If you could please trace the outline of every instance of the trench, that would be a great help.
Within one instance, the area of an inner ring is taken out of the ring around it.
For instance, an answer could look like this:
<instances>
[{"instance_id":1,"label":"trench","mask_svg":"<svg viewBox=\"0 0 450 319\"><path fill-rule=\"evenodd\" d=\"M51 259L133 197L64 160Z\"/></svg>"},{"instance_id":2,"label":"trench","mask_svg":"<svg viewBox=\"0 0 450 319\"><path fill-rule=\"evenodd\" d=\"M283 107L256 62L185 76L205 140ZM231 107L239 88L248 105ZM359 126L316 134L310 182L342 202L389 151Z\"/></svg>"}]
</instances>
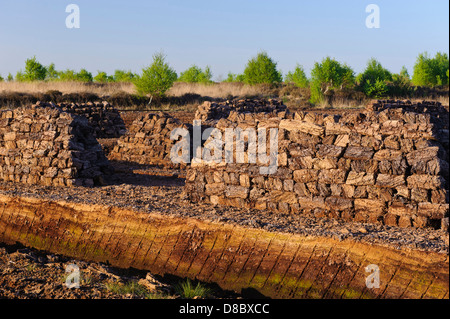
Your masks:
<instances>
[{"instance_id":1,"label":"trench","mask_svg":"<svg viewBox=\"0 0 450 319\"><path fill-rule=\"evenodd\" d=\"M92 205L61 201L4 195L0 195L0 242L22 245L82 260L108 263L115 267L145 270L157 275L172 275L215 284L222 289L241 293L250 289L261 296L273 298L339 299L344 298L430 298L437 299L449 297L449 266L447 254L411 249L398 249L362 242L275 232L218 222L140 212L106 205ZM365 270L368 265L376 265L379 270L379 286L366 287L366 278L371 274Z\"/></svg>"}]
</instances>

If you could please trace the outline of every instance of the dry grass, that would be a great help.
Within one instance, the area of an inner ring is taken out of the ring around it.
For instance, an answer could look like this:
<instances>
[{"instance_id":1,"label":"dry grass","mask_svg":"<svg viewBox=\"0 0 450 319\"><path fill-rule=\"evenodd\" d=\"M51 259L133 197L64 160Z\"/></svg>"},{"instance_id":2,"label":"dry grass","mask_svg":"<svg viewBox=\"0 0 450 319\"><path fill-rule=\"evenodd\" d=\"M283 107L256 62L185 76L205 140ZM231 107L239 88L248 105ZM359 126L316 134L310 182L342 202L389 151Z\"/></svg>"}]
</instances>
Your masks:
<instances>
[{"instance_id":1,"label":"dry grass","mask_svg":"<svg viewBox=\"0 0 450 319\"><path fill-rule=\"evenodd\" d=\"M73 93L92 93L100 96L107 95L113 95L120 92L132 94L136 93L133 83L104 83L60 82L0 82L0 91L10 92L33 93L45 93L51 90L57 90L64 94ZM207 85L196 83L190 83L176 82L173 86L167 93L168 96L182 96L188 93L215 98L226 98L230 96L240 97L265 95L271 92L266 86L252 86L239 83L215 83Z\"/></svg>"},{"instance_id":2,"label":"dry grass","mask_svg":"<svg viewBox=\"0 0 450 319\"><path fill-rule=\"evenodd\" d=\"M72 82L0 82L0 92L4 91L6 92L35 93L45 93L52 90L56 90L62 92L63 94L74 93L91 93L99 95L112 95L119 92L124 92L132 94L135 93L134 85L130 83L94 83Z\"/></svg>"},{"instance_id":3,"label":"dry grass","mask_svg":"<svg viewBox=\"0 0 450 319\"><path fill-rule=\"evenodd\" d=\"M440 96L436 97L428 97L421 99L410 99L410 101L415 102L421 102L425 100L426 101L436 101L440 103L445 106L449 106L449 96ZM400 100L403 98L399 98Z\"/></svg>"},{"instance_id":4,"label":"dry grass","mask_svg":"<svg viewBox=\"0 0 450 319\"><path fill-rule=\"evenodd\" d=\"M330 105L327 101L323 101L314 106L315 108L322 109L330 108L337 109L355 109L364 108L369 104L371 100L369 99L361 101L352 100L347 98L337 97L338 98L333 98Z\"/></svg>"},{"instance_id":5,"label":"dry grass","mask_svg":"<svg viewBox=\"0 0 450 319\"><path fill-rule=\"evenodd\" d=\"M231 96L237 97L254 96L263 95L268 93L266 86L254 86L248 85L241 83L228 83L224 82L205 85L206 84L176 82L174 85L167 93L172 96L181 96L188 93L191 93L214 98L227 98Z\"/></svg>"}]
</instances>

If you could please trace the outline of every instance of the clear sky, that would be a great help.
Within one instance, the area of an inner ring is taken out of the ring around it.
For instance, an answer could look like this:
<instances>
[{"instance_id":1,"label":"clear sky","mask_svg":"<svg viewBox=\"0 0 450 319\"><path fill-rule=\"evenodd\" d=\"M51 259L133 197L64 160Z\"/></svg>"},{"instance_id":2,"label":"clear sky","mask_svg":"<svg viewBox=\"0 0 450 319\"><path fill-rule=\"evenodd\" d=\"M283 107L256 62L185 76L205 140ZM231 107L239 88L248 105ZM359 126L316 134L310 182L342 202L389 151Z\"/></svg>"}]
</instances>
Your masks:
<instances>
[{"instance_id":1,"label":"clear sky","mask_svg":"<svg viewBox=\"0 0 450 319\"><path fill-rule=\"evenodd\" d=\"M166 55L169 63L179 74L193 64L203 67L210 65L215 79L226 76L228 72L241 73L249 59L263 49L277 62L280 70L285 73L295 68L296 63L302 64L308 74L315 63L328 55L351 66L357 73L363 70L369 58L374 57L385 67L397 73L404 64L411 74L416 57L419 53L427 51L434 56L437 51L449 53L449 0L367 0L346 0L342 1L324 0L313 1L295 0L169 0L107 1L67 0L0 0L0 73L4 78L10 71L14 76L18 70L24 68L24 60L35 55L44 66L54 62L57 70L70 68L77 70L84 68L96 75L98 69L111 74L116 68L137 72L151 63L152 55L161 49ZM73 3L80 7L80 29L66 29L66 6ZM380 29L368 29L365 24L367 15L365 8L372 3L380 7Z\"/></svg>"}]
</instances>

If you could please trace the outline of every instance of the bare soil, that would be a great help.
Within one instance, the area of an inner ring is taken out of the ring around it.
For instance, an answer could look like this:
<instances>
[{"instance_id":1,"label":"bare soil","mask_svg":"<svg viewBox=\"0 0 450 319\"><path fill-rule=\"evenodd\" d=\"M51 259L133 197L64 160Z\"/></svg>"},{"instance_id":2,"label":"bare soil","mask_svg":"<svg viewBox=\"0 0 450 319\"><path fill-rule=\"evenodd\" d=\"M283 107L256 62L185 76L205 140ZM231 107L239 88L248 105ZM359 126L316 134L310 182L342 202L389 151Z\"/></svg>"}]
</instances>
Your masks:
<instances>
[{"instance_id":1,"label":"bare soil","mask_svg":"<svg viewBox=\"0 0 450 319\"><path fill-rule=\"evenodd\" d=\"M163 299L173 299L181 298L176 286L185 281L181 278L154 276L148 272L131 269L119 269L103 263L98 263L75 260L59 255L36 250L18 245L8 245L0 244L0 298L15 299ZM241 296L231 292L221 290L214 286L202 284L210 290L210 294L201 298L241 298ZM77 265L80 275L79 288L67 286L75 281L66 282L71 274L69 265Z\"/></svg>"}]
</instances>

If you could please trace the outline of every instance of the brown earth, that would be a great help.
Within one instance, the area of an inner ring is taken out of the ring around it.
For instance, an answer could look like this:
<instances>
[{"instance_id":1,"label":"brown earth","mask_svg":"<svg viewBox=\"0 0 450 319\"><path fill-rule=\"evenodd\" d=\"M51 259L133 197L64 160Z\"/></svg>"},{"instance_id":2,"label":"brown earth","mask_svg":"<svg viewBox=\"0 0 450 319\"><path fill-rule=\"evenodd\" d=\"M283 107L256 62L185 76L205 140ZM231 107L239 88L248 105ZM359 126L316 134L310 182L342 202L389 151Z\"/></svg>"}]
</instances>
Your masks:
<instances>
[{"instance_id":1,"label":"brown earth","mask_svg":"<svg viewBox=\"0 0 450 319\"><path fill-rule=\"evenodd\" d=\"M82 261L59 255L17 245L8 245L0 244L0 298L29 299L122 299L181 298L175 286L183 282L182 278L154 276L147 272L134 269L122 269L113 267L104 263ZM68 265L75 265L79 267L80 279L78 288L67 286L66 281L71 273ZM240 296L231 292L222 291L216 287L208 287L212 293L207 298L240 298Z\"/></svg>"}]
</instances>

